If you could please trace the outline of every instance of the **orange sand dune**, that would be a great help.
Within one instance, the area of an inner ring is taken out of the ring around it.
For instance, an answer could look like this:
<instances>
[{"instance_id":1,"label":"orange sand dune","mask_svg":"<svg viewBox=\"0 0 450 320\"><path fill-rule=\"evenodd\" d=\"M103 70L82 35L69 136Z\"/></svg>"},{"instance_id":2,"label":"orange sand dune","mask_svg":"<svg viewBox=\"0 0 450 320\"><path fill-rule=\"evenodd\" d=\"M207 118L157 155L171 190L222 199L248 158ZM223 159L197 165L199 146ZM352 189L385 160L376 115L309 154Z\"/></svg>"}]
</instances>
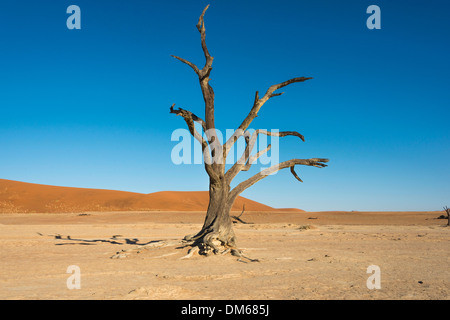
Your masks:
<instances>
[{"instance_id":1,"label":"orange sand dune","mask_svg":"<svg viewBox=\"0 0 450 320\"><path fill-rule=\"evenodd\" d=\"M47 212L51 213L64 212L109 211L203 211L207 209L209 196L207 191L184 192L168 191L145 194L130 192L107 190L51 186L0 179L0 213L18 213ZM278 210L260 203L238 196L232 210L241 211L244 203L247 211L278 211ZM287 209L293 211L303 212L298 209Z\"/></svg>"}]
</instances>

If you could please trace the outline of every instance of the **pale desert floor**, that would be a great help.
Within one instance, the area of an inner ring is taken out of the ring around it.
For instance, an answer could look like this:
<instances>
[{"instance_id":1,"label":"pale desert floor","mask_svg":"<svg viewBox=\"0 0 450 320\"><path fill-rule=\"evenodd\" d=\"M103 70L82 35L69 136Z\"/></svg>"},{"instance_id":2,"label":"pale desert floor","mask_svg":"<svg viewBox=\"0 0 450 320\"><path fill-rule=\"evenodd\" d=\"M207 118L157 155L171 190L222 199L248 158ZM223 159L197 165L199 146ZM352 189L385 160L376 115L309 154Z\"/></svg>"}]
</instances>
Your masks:
<instances>
[{"instance_id":1,"label":"pale desert floor","mask_svg":"<svg viewBox=\"0 0 450 320\"><path fill-rule=\"evenodd\" d=\"M77 213L49 214L0 214L0 299L265 299L290 300L301 299L450 299L450 227L444 227L446 220L436 220L440 212L419 212L373 213L351 212L291 213L246 212L241 218L254 224L234 226L238 244L250 258L258 258L261 262L243 263L231 255L206 257L196 255L186 260L179 260L188 250L171 247L140 251L122 259L110 259L116 252L158 240L179 239L200 229L205 214L200 212L102 212L83 215ZM366 285L369 265L378 265L381 271L381 289L369 290ZM70 274L66 273L69 265L77 265L81 271L81 289L68 290L66 282Z\"/></svg>"}]
</instances>

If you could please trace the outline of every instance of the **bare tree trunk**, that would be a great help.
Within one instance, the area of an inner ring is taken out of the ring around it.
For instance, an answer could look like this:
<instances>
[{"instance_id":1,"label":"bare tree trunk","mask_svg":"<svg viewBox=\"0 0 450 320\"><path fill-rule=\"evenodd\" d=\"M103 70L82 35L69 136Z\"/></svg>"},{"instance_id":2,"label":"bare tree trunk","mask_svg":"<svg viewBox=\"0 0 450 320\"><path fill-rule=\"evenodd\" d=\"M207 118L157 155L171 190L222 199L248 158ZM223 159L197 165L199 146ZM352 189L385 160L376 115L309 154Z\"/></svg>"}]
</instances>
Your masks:
<instances>
[{"instance_id":1,"label":"bare tree trunk","mask_svg":"<svg viewBox=\"0 0 450 320\"><path fill-rule=\"evenodd\" d=\"M236 249L235 236L232 223L230 216L230 212L234 202L234 198L230 196L230 187L227 182L222 179L219 182L210 180L209 195L209 203L202 229L196 234L192 236L186 236L184 240L191 241L195 241L196 245L199 245L201 250L206 254L211 250L216 254L220 252L220 248L233 250Z\"/></svg>"}]
</instances>

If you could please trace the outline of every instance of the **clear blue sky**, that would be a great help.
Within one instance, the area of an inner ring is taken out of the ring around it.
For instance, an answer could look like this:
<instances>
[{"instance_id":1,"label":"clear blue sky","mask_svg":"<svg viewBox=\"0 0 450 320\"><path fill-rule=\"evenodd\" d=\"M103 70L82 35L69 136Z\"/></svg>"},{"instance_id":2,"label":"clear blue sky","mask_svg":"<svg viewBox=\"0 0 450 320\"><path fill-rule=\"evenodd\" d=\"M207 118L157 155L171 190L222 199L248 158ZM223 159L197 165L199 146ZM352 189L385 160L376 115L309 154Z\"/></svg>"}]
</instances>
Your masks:
<instances>
[{"instance_id":1,"label":"clear blue sky","mask_svg":"<svg viewBox=\"0 0 450 320\"><path fill-rule=\"evenodd\" d=\"M0 178L44 184L122 190L146 193L165 190L207 190L209 181L202 165L176 165L171 162L171 150L176 143L169 140L174 129L186 127L183 119L168 113L172 102L203 117L203 101L196 76L189 67L172 58L172 53L202 65L203 57L195 24L205 4L212 4L205 17L209 50L215 58L211 84L216 92L216 125L223 130L237 127L250 109L256 89L264 92L270 85L298 76L312 76L313 80L287 87L283 96L271 99L263 108L251 128L295 130L306 136L304 144L293 136L280 140L280 159L322 157L330 158L329 168L297 167L304 183L297 182L287 170L267 178L245 191L242 195L275 207L296 207L308 210L438 210L450 203L450 18L450 2L443 0L402 1L398 0L293 1L143 1L82 0L38 1L17 0L0 2ZM73 3L81 8L81 30L70 30L66 28L67 7ZM367 7L376 3L381 9L381 30L370 30L366 27ZM242 173L240 180L248 177L250 173Z\"/></svg>"}]
</instances>

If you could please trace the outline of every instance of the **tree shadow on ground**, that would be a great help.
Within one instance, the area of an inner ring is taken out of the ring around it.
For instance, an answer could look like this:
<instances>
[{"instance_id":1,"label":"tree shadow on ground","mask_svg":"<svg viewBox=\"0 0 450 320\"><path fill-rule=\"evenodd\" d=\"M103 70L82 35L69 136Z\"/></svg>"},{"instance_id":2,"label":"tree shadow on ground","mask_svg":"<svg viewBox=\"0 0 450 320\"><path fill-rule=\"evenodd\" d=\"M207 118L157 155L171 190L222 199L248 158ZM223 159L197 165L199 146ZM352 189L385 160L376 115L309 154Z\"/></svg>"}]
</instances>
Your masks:
<instances>
[{"instance_id":1,"label":"tree shadow on ground","mask_svg":"<svg viewBox=\"0 0 450 320\"><path fill-rule=\"evenodd\" d=\"M124 238L120 235L113 235L112 237L105 239L91 239L73 238L69 235L65 236L58 234L54 234L56 235L51 235L55 240L64 241L64 242L54 244L58 246L65 245L95 245L99 243L107 243L115 245L146 245L162 241L163 240L153 240L146 242L142 242L137 238ZM42 236L44 234L38 233L38 234Z\"/></svg>"}]
</instances>

